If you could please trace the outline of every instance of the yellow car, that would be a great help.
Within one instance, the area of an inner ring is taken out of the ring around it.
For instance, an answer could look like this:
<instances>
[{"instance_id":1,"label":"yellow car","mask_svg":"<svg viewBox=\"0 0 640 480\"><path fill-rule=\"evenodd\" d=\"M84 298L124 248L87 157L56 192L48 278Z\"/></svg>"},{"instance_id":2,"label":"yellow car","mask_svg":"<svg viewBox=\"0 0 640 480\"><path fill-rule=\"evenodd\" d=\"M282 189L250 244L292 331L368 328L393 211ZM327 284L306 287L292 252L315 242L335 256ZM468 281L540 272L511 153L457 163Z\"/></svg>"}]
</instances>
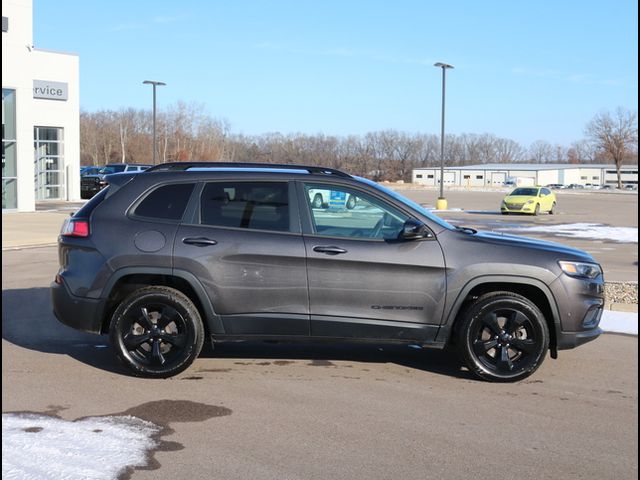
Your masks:
<instances>
[{"instance_id":1,"label":"yellow car","mask_svg":"<svg viewBox=\"0 0 640 480\"><path fill-rule=\"evenodd\" d=\"M553 215L557 200L555 194L549 188L541 187L518 187L506 196L501 203L501 213L504 215L511 213L524 213L536 215L542 212L547 212Z\"/></svg>"}]
</instances>

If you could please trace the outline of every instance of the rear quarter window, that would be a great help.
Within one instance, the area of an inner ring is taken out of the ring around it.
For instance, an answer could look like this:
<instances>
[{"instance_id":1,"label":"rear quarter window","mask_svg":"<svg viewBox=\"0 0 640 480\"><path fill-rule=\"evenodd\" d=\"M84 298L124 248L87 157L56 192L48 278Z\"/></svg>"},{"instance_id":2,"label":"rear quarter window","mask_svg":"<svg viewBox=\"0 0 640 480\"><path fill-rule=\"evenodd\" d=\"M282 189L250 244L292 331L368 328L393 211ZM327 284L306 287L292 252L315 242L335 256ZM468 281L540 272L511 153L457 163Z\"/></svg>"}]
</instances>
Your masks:
<instances>
[{"instance_id":1,"label":"rear quarter window","mask_svg":"<svg viewBox=\"0 0 640 480\"><path fill-rule=\"evenodd\" d=\"M161 186L149 193L137 206L133 212L134 216L165 220L178 221L182 219L186 208L195 185L194 183L181 183Z\"/></svg>"}]
</instances>

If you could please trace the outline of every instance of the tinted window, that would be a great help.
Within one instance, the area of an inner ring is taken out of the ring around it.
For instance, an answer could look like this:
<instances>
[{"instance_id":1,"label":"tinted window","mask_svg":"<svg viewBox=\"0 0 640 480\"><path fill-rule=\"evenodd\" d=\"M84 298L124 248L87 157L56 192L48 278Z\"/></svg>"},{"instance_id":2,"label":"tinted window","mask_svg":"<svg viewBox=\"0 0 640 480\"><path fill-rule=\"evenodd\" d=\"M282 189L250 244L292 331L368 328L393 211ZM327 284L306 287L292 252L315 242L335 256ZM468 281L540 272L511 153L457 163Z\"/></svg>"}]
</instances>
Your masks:
<instances>
[{"instance_id":1,"label":"tinted window","mask_svg":"<svg viewBox=\"0 0 640 480\"><path fill-rule=\"evenodd\" d=\"M181 220L194 187L193 183L182 184L178 184L166 185L158 188L151 192L136 208L134 214L140 216L160 219L175 220Z\"/></svg>"},{"instance_id":2,"label":"tinted window","mask_svg":"<svg viewBox=\"0 0 640 480\"><path fill-rule=\"evenodd\" d=\"M204 225L278 231L289 231L289 217L288 184L284 182L217 182L207 184L203 190L201 197L200 214L200 223Z\"/></svg>"},{"instance_id":3,"label":"tinted window","mask_svg":"<svg viewBox=\"0 0 640 480\"><path fill-rule=\"evenodd\" d=\"M365 194L340 186L306 184L305 187L312 215L313 225L316 234L326 236L355 238L396 239L408 217L391 206ZM313 201L320 191L330 200L321 206Z\"/></svg>"}]
</instances>

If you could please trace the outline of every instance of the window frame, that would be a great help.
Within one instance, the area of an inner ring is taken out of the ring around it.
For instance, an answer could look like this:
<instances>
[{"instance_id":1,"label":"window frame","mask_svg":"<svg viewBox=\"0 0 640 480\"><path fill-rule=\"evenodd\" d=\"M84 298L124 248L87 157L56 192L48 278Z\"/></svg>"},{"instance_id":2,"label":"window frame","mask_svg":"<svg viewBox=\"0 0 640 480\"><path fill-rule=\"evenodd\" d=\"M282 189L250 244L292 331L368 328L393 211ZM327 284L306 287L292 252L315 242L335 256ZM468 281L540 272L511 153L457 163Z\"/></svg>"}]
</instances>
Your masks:
<instances>
[{"instance_id":1,"label":"window frame","mask_svg":"<svg viewBox=\"0 0 640 480\"><path fill-rule=\"evenodd\" d=\"M128 209L127 213L127 217L134 220L153 223L176 224L181 224L188 217L195 195L199 189L199 182L192 179L184 179L177 181L168 181L156 184L153 185L142 192L131 205ZM154 191L166 186L175 185L178 184L195 184L188 200L181 218L176 220L145 216L136 214L135 212L139 205L151 195Z\"/></svg>"},{"instance_id":2,"label":"window frame","mask_svg":"<svg viewBox=\"0 0 640 480\"><path fill-rule=\"evenodd\" d=\"M324 189L330 190L335 189L344 189L349 193L361 196L367 196L372 198L379 202L390 210L394 210L401 213L409 219L417 219L415 212L409 209L390 201L386 197L379 195L376 191L372 191L350 184L334 181L325 181L313 178L313 179L296 180L297 190L297 203L302 206L300 207L302 226L302 232L304 236L320 239L331 239L346 241L385 242L400 241L395 239L322 235L315 232L313 213L307 195L305 184L324 186ZM432 237L416 240L419 241L435 241L436 237L432 229L426 223L425 226L431 233Z\"/></svg>"},{"instance_id":3,"label":"window frame","mask_svg":"<svg viewBox=\"0 0 640 480\"><path fill-rule=\"evenodd\" d=\"M182 225L187 225L193 227L230 230L244 232L255 232L288 235L302 235L297 198L294 184L291 180L287 179L243 178L239 179L235 178L217 178L198 181L190 202L183 217ZM206 186L213 183L232 184L243 183L274 183L287 184L287 190L289 205L289 231L235 227L216 225L202 224L200 202L201 196Z\"/></svg>"}]
</instances>

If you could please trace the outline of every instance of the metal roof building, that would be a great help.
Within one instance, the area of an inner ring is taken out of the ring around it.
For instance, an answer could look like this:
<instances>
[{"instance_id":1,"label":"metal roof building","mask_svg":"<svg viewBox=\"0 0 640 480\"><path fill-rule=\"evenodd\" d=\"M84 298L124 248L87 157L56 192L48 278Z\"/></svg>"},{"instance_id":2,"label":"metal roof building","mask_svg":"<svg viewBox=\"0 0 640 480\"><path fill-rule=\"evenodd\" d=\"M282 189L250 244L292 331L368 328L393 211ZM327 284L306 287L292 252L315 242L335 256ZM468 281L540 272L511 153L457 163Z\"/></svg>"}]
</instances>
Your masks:
<instances>
[{"instance_id":1,"label":"metal roof building","mask_svg":"<svg viewBox=\"0 0 640 480\"><path fill-rule=\"evenodd\" d=\"M487 164L466 166L444 167L444 185L455 186L482 187L494 187L503 186L507 181L515 179L530 179L531 183L537 185L561 184L600 185L617 185L618 180L615 165L611 164L549 164L514 163L510 164ZM440 184L440 168L436 167L414 169L412 173L412 183L435 186ZM638 165L624 165L621 170L622 184L638 185Z\"/></svg>"}]
</instances>

